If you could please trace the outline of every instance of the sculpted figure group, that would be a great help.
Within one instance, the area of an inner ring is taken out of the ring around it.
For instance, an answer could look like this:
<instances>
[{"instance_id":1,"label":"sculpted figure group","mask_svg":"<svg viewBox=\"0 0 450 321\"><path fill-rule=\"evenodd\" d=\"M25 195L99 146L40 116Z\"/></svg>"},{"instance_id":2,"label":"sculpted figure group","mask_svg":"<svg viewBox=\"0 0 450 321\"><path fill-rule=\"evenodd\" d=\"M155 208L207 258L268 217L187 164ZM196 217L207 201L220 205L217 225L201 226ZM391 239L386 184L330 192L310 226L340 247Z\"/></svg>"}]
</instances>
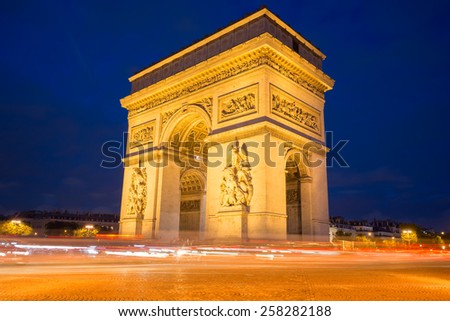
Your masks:
<instances>
[{"instance_id":1,"label":"sculpted figure group","mask_svg":"<svg viewBox=\"0 0 450 321\"><path fill-rule=\"evenodd\" d=\"M251 169L248 160L247 154L236 145L231 149L231 162L224 170L221 185L220 202L221 206L231 206L242 205L249 206L252 198L253 192L252 178L250 173Z\"/></svg>"},{"instance_id":2,"label":"sculpted figure group","mask_svg":"<svg viewBox=\"0 0 450 321\"><path fill-rule=\"evenodd\" d=\"M147 186L146 185L147 177L145 168L138 168L133 168L133 172L129 192L127 208L127 215L132 216L143 216L146 205Z\"/></svg>"}]
</instances>

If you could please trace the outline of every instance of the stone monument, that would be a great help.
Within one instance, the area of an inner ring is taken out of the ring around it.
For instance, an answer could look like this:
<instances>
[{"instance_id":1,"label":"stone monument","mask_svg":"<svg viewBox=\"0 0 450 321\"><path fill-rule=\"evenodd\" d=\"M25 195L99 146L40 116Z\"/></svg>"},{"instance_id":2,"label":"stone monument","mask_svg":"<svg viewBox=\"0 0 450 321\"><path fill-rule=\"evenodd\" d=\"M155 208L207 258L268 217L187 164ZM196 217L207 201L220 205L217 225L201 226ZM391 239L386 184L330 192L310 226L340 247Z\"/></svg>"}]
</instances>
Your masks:
<instances>
[{"instance_id":1,"label":"stone monument","mask_svg":"<svg viewBox=\"0 0 450 321\"><path fill-rule=\"evenodd\" d=\"M324 93L333 87L334 81L322 71L322 62L325 57L319 50L270 11L264 8L139 72L129 79L132 85L131 94L121 100L122 106L128 110L129 129L123 186L120 226L120 234L140 235L144 238L170 240L184 239L197 240L240 240L259 239L328 240L328 203L324 117Z\"/></svg>"}]
</instances>

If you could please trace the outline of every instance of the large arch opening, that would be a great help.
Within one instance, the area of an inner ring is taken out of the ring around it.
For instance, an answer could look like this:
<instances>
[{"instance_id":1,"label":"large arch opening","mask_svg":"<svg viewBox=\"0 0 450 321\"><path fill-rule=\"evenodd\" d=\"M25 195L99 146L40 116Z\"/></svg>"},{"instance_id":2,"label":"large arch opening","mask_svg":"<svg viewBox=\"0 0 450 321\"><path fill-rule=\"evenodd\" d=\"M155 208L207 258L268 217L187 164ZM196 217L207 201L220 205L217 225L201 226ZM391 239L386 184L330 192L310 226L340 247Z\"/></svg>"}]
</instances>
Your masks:
<instances>
[{"instance_id":1,"label":"large arch opening","mask_svg":"<svg viewBox=\"0 0 450 321\"><path fill-rule=\"evenodd\" d=\"M303 213L306 204L301 204L306 201L305 197L308 195L302 195L307 189L305 184L309 184L310 180L305 162L306 159L304 154L298 150L292 149L286 154L285 173L286 208L287 219L286 226L287 238L293 240L301 240L305 233L305 221L307 213Z\"/></svg>"},{"instance_id":2,"label":"large arch opening","mask_svg":"<svg viewBox=\"0 0 450 321\"><path fill-rule=\"evenodd\" d=\"M167 126L165 134L168 153L175 166L179 171L178 183L172 184L173 188L179 188L179 191L173 191L180 193L178 211L176 214L179 218L178 229L178 238L183 241L194 241L202 238L205 231L206 211L206 169L207 151L204 140L208 136L210 129L210 122L209 118L204 116L203 111L196 107L190 107L181 110L172 117L171 121Z\"/></svg>"},{"instance_id":3,"label":"large arch opening","mask_svg":"<svg viewBox=\"0 0 450 321\"><path fill-rule=\"evenodd\" d=\"M196 240L201 238L201 233L204 229L205 205L205 189L206 181L204 175L198 170L190 169L183 173L180 182L181 196L180 205L179 238L185 240Z\"/></svg>"}]
</instances>

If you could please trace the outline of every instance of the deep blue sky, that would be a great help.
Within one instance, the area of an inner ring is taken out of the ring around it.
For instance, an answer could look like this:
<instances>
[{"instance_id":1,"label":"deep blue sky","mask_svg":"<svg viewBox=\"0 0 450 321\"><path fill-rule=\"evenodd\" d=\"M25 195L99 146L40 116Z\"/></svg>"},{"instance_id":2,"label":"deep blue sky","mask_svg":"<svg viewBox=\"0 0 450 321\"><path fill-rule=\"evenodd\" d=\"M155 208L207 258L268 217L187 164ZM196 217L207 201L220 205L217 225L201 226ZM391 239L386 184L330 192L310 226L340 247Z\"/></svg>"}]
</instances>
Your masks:
<instances>
[{"instance_id":1,"label":"deep blue sky","mask_svg":"<svg viewBox=\"0 0 450 321\"><path fill-rule=\"evenodd\" d=\"M1 3L0 28L2 49L0 53L0 131L3 146L0 161L0 215L28 209L61 209L112 212L119 212L123 168L108 170L100 168L102 142L113 139L119 140L127 125L127 112L120 107L119 99L129 94L130 86L127 79L135 72L259 8L264 2L271 10L325 53L324 71L336 80L334 90L326 94L325 118L327 130L333 130L335 140L348 139L350 143L341 151L350 168L329 168L330 215L342 215L348 218L389 218L413 222L450 231L450 154L449 150L450 124L449 80L450 70L450 4L446 1L248 1L236 0L223 2L203 1L15 1Z\"/></svg>"}]
</instances>

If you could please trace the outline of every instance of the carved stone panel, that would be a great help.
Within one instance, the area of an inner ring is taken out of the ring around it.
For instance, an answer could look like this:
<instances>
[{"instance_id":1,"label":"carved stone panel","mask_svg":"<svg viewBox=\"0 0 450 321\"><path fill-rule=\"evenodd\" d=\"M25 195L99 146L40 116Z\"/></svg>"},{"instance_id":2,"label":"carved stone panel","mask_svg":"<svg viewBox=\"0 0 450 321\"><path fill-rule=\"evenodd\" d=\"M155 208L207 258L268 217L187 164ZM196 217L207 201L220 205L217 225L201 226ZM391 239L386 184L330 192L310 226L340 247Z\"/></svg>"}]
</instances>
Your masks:
<instances>
[{"instance_id":1,"label":"carved stone panel","mask_svg":"<svg viewBox=\"0 0 450 321\"><path fill-rule=\"evenodd\" d=\"M180 211L185 212L195 211L199 211L200 209L200 200L185 200L187 201L182 201L180 205Z\"/></svg>"},{"instance_id":2,"label":"carved stone panel","mask_svg":"<svg viewBox=\"0 0 450 321\"><path fill-rule=\"evenodd\" d=\"M144 144L153 142L154 138L154 122L152 121L153 122L148 122L131 128L131 131L129 139L130 143L129 144L130 148L134 148Z\"/></svg>"},{"instance_id":3,"label":"carved stone panel","mask_svg":"<svg viewBox=\"0 0 450 321\"><path fill-rule=\"evenodd\" d=\"M271 109L271 113L286 119L300 126L317 134L321 135L321 126L320 122L321 118L320 112L298 99L270 84Z\"/></svg>"},{"instance_id":4,"label":"carved stone panel","mask_svg":"<svg viewBox=\"0 0 450 321\"><path fill-rule=\"evenodd\" d=\"M220 187L220 205L224 207L229 207L239 205L249 206L253 195L253 188L250 164L248 161L248 156L243 149L238 146L233 146L232 151L231 162L223 171L222 181Z\"/></svg>"},{"instance_id":5,"label":"carved stone panel","mask_svg":"<svg viewBox=\"0 0 450 321\"><path fill-rule=\"evenodd\" d=\"M258 84L256 84L227 94L219 97L219 122L227 121L228 120L257 112L258 94Z\"/></svg>"},{"instance_id":6,"label":"carved stone panel","mask_svg":"<svg viewBox=\"0 0 450 321\"><path fill-rule=\"evenodd\" d=\"M296 189L291 189L286 191L286 202L287 204L298 203L299 199L298 190Z\"/></svg>"},{"instance_id":7,"label":"carved stone panel","mask_svg":"<svg viewBox=\"0 0 450 321\"><path fill-rule=\"evenodd\" d=\"M127 206L126 215L130 217L134 217L142 219L143 217L147 201L147 177L146 168L133 168L133 170L130 187L129 188L128 201Z\"/></svg>"}]
</instances>

